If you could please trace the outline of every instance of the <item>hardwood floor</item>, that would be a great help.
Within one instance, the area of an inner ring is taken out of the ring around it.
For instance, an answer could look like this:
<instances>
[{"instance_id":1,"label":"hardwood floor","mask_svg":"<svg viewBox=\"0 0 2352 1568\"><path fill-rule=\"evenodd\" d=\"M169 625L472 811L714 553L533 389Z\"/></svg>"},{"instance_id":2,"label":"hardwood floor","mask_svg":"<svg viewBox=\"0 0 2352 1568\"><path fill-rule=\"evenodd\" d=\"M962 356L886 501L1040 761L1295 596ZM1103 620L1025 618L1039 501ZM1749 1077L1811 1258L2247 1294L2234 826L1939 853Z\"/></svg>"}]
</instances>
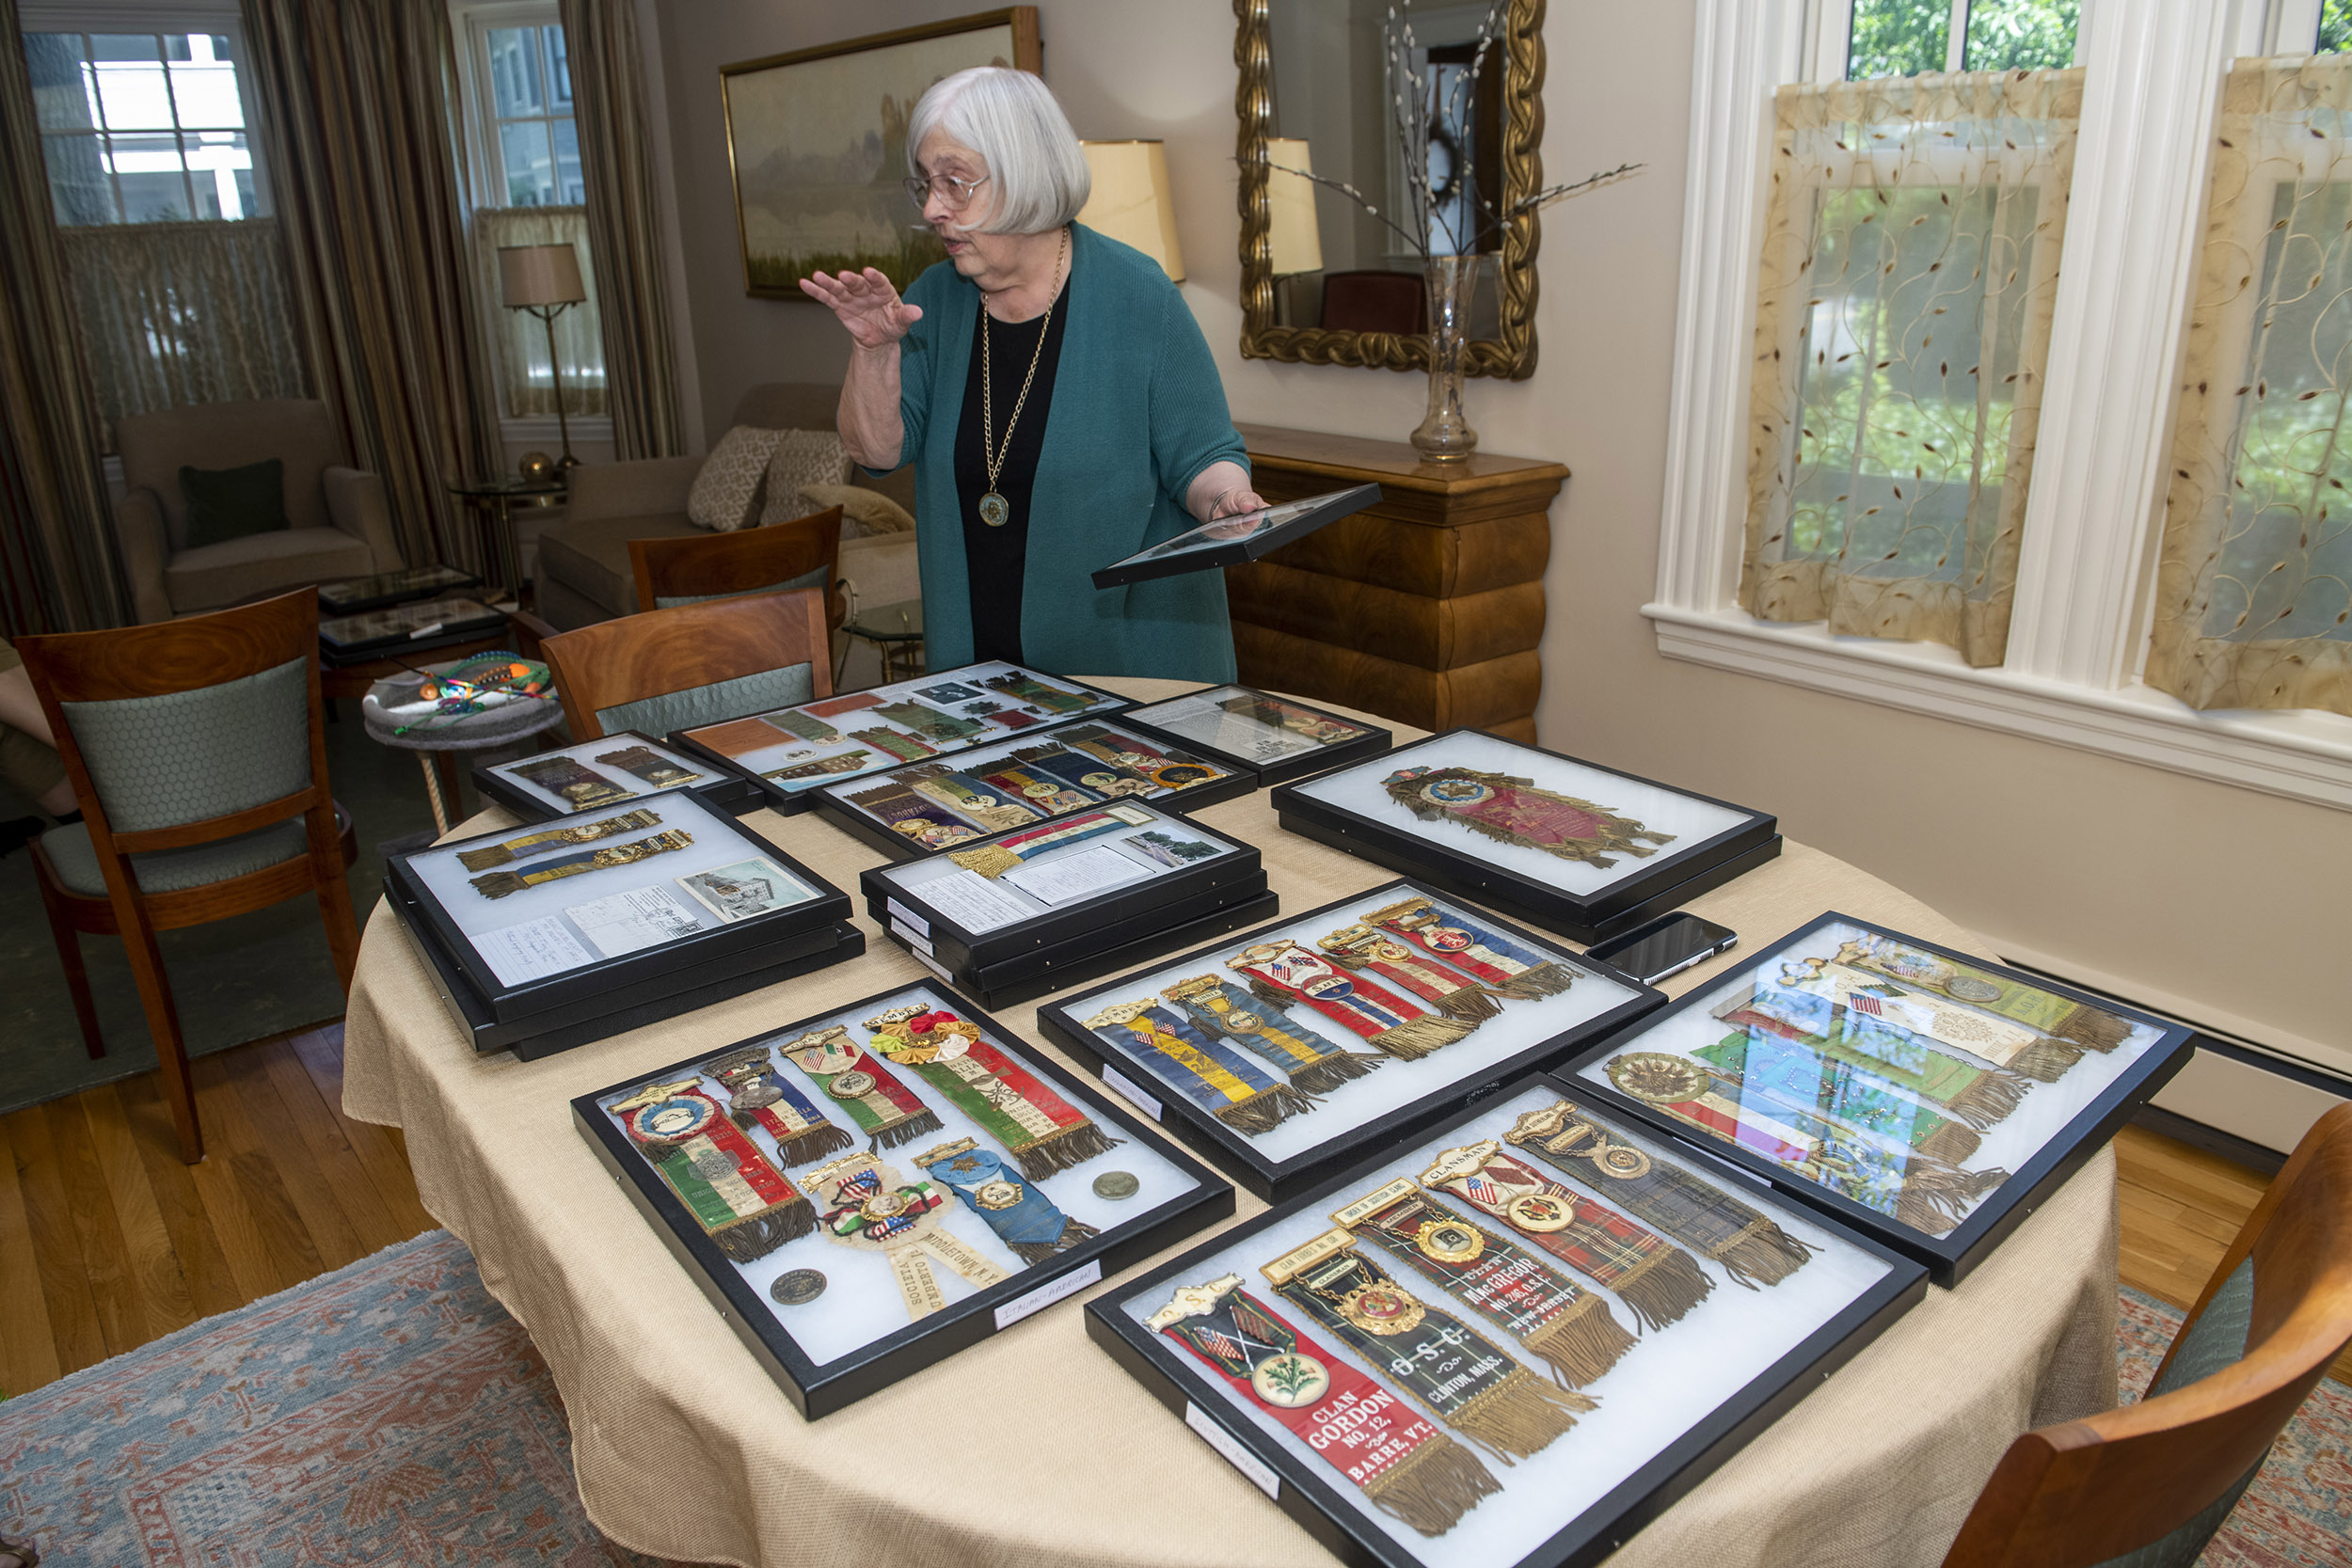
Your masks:
<instances>
[{"instance_id":1,"label":"hardwood floor","mask_svg":"<svg viewBox=\"0 0 2352 1568\"><path fill-rule=\"evenodd\" d=\"M418 1200L399 1132L351 1120L342 1114L342 1024L336 1023L196 1059L197 1101L211 1156L197 1166L183 1165L154 1072L0 1117L0 1392L19 1394L216 1313L241 1307L435 1227Z\"/></svg>"},{"instance_id":2,"label":"hardwood floor","mask_svg":"<svg viewBox=\"0 0 2352 1568\"><path fill-rule=\"evenodd\" d=\"M400 1132L342 1116L341 1022L197 1059L197 1097L212 1156L195 1168L180 1164L167 1111L152 1073L0 1117L0 1392L19 1394L213 1315L255 1301L435 1227L417 1197ZM2122 1283L2185 1309L2267 1185L2264 1175L2134 1126L2120 1136ZM2352 1384L2352 1351L2332 1374Z\"/></svg>"}]
</instances>

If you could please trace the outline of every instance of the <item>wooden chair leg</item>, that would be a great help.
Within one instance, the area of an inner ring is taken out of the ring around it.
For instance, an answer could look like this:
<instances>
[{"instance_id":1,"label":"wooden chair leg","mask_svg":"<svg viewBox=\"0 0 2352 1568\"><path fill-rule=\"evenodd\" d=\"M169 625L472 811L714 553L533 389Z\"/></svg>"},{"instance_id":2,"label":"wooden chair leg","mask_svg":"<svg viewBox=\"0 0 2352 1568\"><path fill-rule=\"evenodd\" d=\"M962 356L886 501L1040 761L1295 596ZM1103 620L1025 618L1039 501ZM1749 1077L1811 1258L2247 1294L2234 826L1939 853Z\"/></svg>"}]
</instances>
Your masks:
<instances>
[{"instance_id":1,"label":"wooden chair leg","mask_svg":"<svg viewBox=\"0 0 2352 1568\"><path fill-rule=\"evenodd\" d=\"M132 920L123 921L121 933L163 1073L167 1102L170 1108L183 1164L194 1164L204 1159L203 1142L193 1096L193 1083L183 1037L154 932L143 911L135 911Z\"/></svg>"},{"instance_id":2,"label":"wooden chair leg","mask_svg":"<svg viewBox=\"0 0 2352 1568\"><path fill-rule=\"evenodd\" d=\"M105 1053L78 934L68 919L46 875L37 875L36 879L57 948L72 1001L84 1038L87 1053L91 1059L102 1059Z\"/></svg>"},{"instance_id":3,"label":"wooden chair leg","mask_svg":"<svg viewBox=\"0 0 2352 1568\"><path fill-rule=\"evenodd\" d=\"M353 983L360 939L352 909L350 892L340 863L329 878L320 879L316 893L330 950L341 986L348 998Z\"/></svg>"}]
</instances>

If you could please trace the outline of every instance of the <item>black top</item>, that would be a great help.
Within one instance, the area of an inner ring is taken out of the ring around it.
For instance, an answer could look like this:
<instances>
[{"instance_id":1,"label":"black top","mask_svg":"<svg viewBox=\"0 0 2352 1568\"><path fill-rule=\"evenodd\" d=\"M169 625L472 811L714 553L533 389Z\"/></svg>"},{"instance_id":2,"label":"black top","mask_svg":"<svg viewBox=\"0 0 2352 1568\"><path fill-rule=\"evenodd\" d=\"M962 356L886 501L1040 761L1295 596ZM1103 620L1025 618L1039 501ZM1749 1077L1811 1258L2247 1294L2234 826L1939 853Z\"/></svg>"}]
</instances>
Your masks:
<instances>
[{"instance_id":1,"label":"black top","mask_svg":"<svg viewBox=\"0 0 2352 1568\"><path fill-rule=\"evenodd\" d=\"M954 469L965 546L973 633L973 661L1024 662L1020 631L1030 503L1067 318L1070 289L1066 279L1048 324L1043 316L1018 325L995 322L983 306L979 312L954 452ZM979 502L990 488L982 438L982 334L987 334L994 440L1001 448L1034 351L1039 354L1036 372L1019 418L1011 426L1009 447L994 488L1010 506L1006 525L993 529L980 520ZM1040 331L1047 333L1040 352Z\"/></svg>"}]
</instances>

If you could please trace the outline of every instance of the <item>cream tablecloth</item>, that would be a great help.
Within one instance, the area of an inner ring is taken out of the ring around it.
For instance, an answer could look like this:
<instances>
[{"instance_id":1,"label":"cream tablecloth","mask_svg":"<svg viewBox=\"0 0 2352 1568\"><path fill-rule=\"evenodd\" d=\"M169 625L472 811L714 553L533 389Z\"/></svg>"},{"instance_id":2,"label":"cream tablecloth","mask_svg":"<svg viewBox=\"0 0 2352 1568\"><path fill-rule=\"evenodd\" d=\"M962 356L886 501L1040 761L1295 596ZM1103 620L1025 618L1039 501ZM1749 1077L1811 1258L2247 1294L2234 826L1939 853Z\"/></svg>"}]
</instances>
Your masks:
<instances>
[{"instance_id":1,"label":"cream tablecloth","mask_svg":"<svg viewBox=\"0 0 2352 1568\"><path fill-rule=\"evenodd\" d=\"M648 1230L572 1125L571 1098L924 975L861 913L870 948L861 959L534 1063L472 1053L445 1015L394 916L379 907L369 925L347 1017L344 1105L354 1117L402 1128L424 1205L472 1248L486 1286L528 1329L549 1365L572 1421L580 1494L595 1523L630 1548L700 1561L777 1565L1164 1565L1169 1568L1308 1568L1331 1559L1084 1337L1079 1296L818 1423L805 1423ZM2115 1402L2116 1189L2113 1155L2104 1150L1955 1291L1938 1291L1619 1552L1624 1568L1783 1564L1864 1568L1935 1563L2006 1445L2022 1430L2109 1407ZM1758 944L1831 908L1973 951L1981 942L1899 889L1794 842L1778 860L1691 905ZM1285 912L1302 911L1388 880L1385 871L1279 830L1263 791L1202 810L1205 824L1258 846ZM782 819L763 811L748 822L851 895L877 853L812 815ZM1004 1010L1006 1022L1050 1053L1025 1006ZM1156 699L1188 688L1143 680L1104 684ZM1677 991L1713 976L1723 958L1672 981ZM507 823L495 810L466 825L468 834ZM1240 1218L1264 1207L1243 1192Z\"/></svg>"}]
</instances>

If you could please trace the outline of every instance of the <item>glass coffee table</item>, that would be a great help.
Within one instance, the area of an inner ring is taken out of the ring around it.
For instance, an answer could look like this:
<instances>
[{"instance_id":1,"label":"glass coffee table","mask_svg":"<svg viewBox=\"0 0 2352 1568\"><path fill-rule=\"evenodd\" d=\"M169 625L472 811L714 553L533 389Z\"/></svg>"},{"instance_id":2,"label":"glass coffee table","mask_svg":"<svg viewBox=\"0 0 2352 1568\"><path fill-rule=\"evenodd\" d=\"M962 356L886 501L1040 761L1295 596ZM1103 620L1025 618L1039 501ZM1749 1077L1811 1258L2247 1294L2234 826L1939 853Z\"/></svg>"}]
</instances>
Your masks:
<instances>
[{"instance_id":1,"label":"glass coffee table","mask_svg":"<svg viewBox=\"0 0 2352 1568\"><path fill-rule=\"evenodd\" d=\"M842 629L850 636L874 644L881 663L881 685L924 671L922 600L918 598L862 608L844 622ZM899 660L906 662L902 673L897 668Z\"/></svg>"}]
</instances>

